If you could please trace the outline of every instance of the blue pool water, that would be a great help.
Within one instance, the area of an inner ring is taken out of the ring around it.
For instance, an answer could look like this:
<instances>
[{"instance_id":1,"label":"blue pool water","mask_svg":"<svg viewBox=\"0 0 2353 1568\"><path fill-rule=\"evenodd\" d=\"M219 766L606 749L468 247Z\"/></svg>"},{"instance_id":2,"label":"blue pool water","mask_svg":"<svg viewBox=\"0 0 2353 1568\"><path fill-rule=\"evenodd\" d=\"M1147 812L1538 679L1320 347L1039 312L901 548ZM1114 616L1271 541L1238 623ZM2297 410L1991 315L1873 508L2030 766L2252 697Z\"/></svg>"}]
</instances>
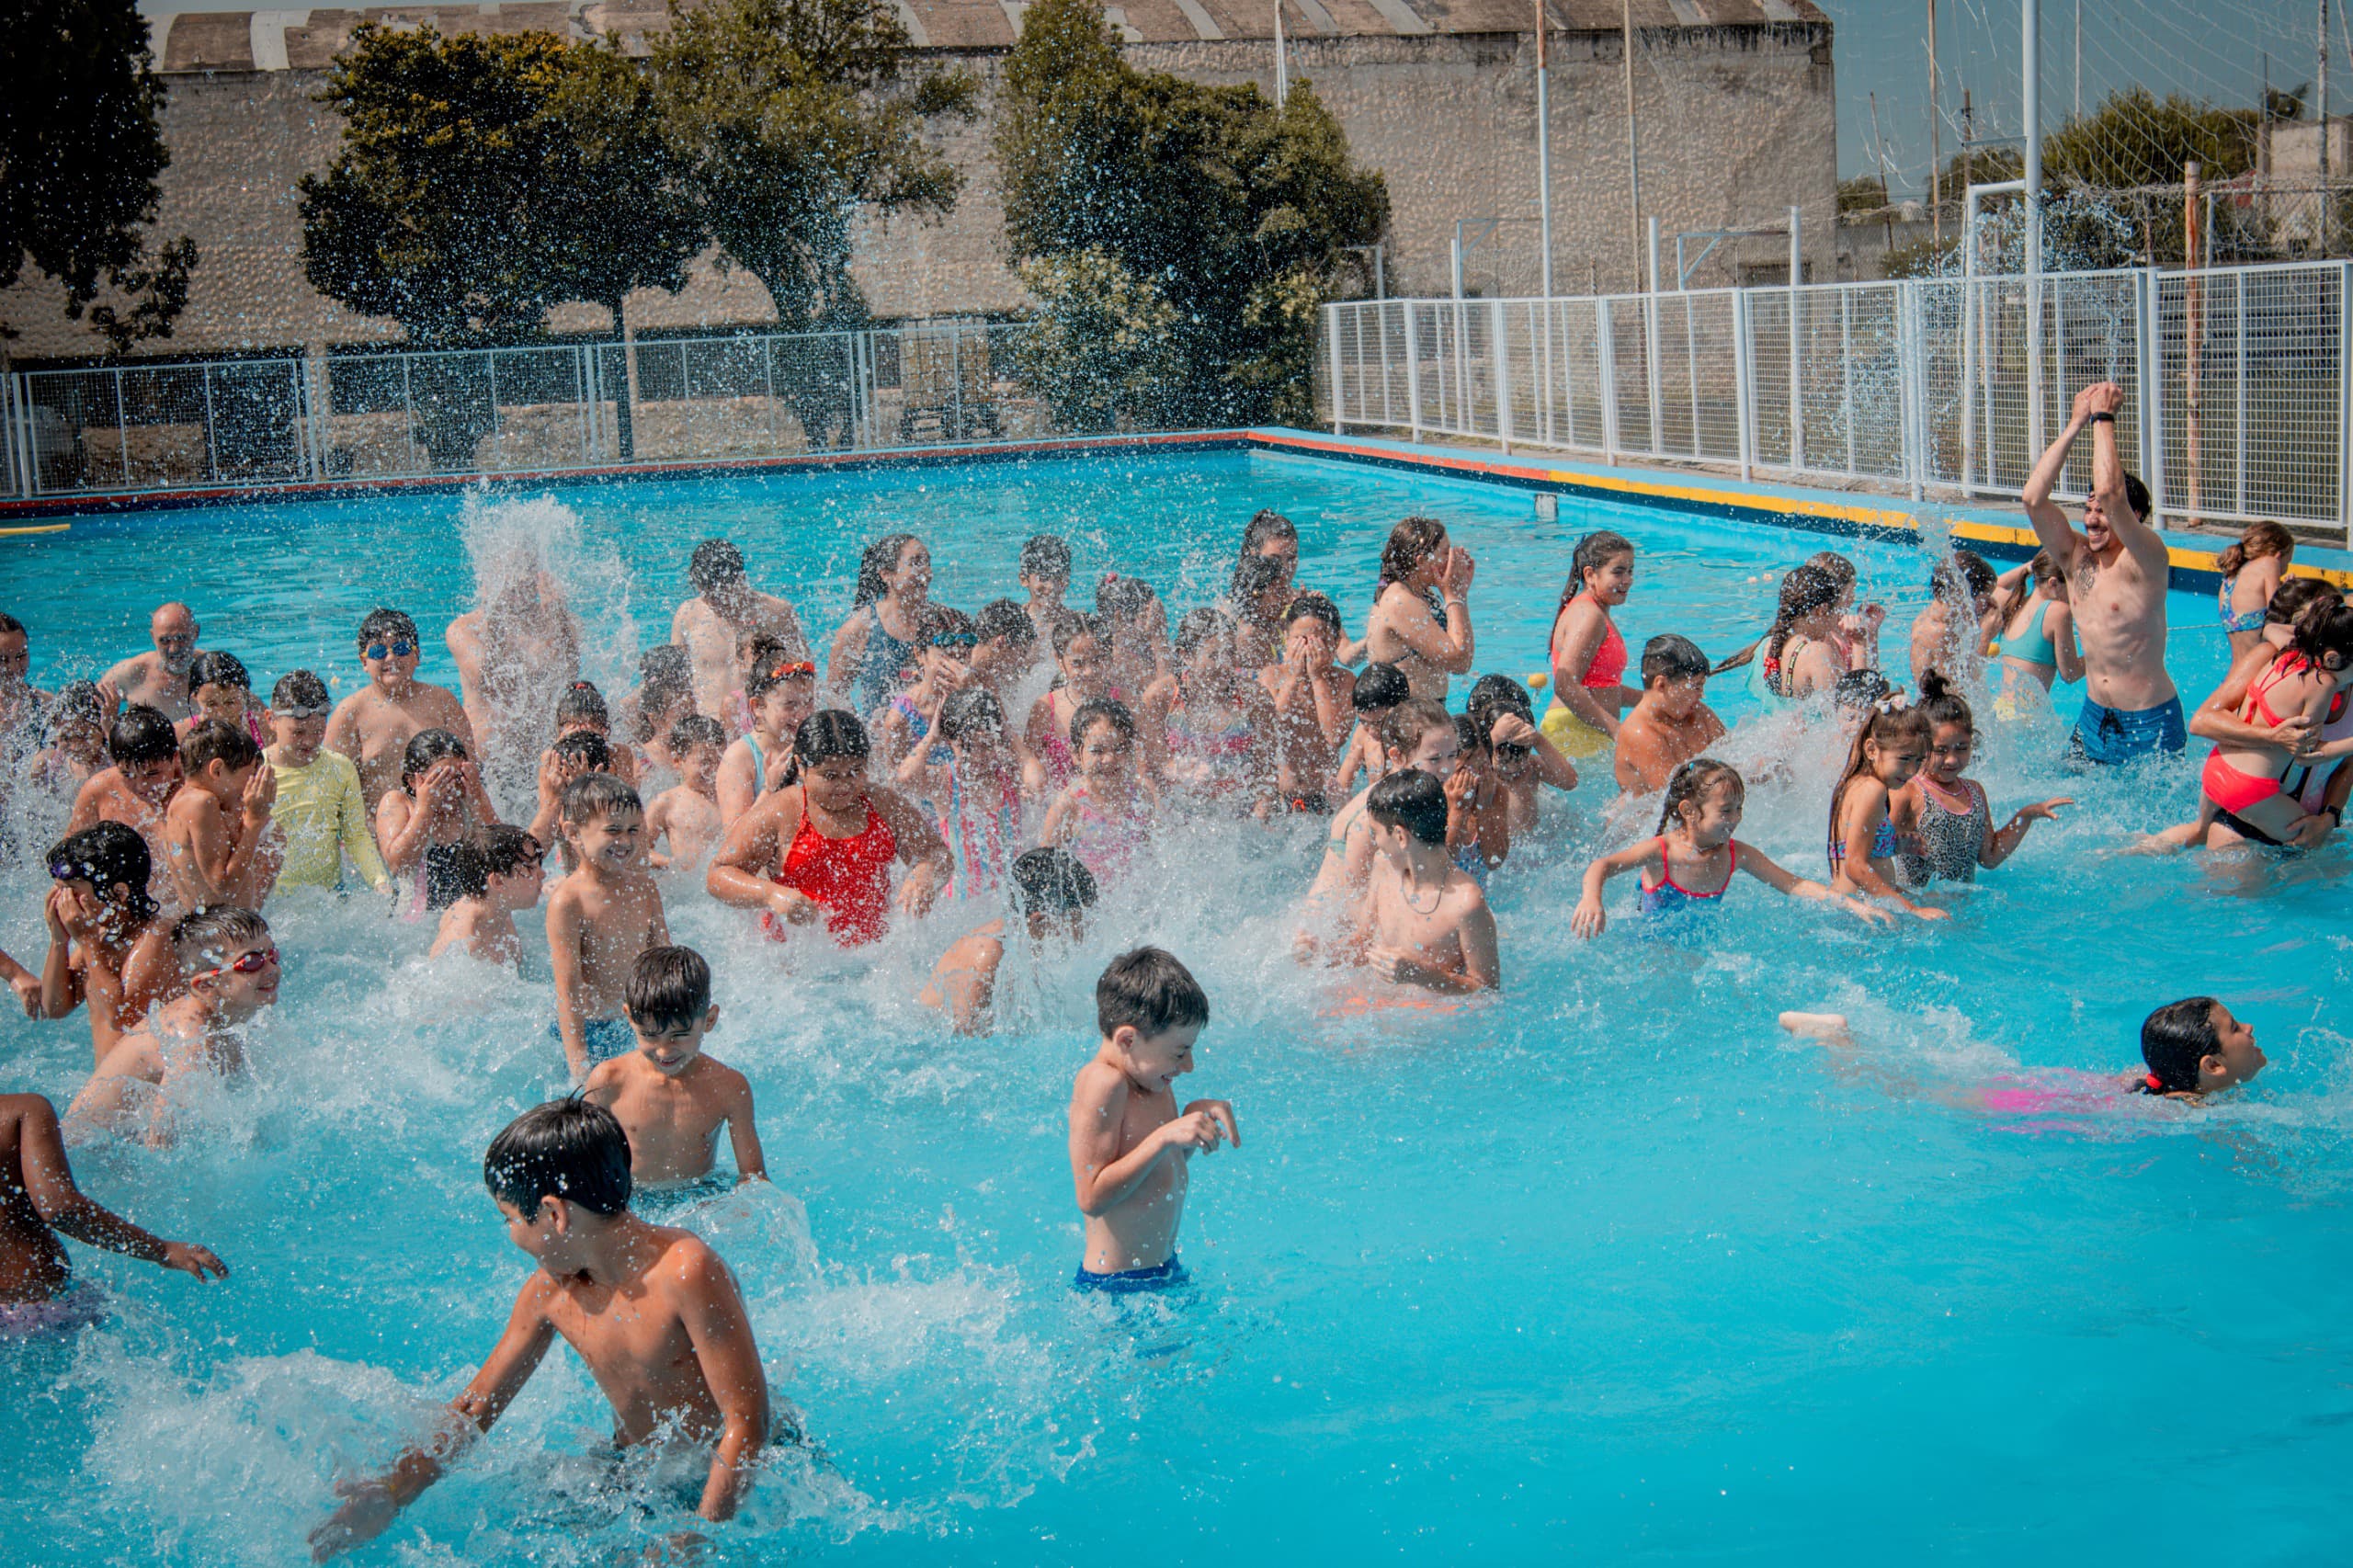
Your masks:
<instances>
[{"instance_id":1,"label":"blue pool water","mask_svg":"<svg viewBox=\"0 0 2353 1568\"><path fill-rule=\"evenodd\" d=\"M1607 790L1580 790L1496 881L1507 995L1458 1012L1362 1008L1354 987L1290 961L1290 906L1311 875L1321 833L1179 839L1164 871L1108 902L1088 944L1015 977L1018 1026L992 1040L954 1040L908 996L953 925L902 931L870 957L783 967L730 913L674 896L672 930L714 957L722 1021L710 1049L751 1075L776 1185L690 1213L734 1266L779 1389L801 1406L827 1460L780 1463L713 1557L731 1562L1472 1562L2340 1561L2353 1404L2345 1205L2353 1185L2353 1085L2333 994L2348 980L2341 851L2258 874L2111 853L2192 808L2193 764L2085 781L2056 768L2060 724L1991 725L1983 778L1999 810L2057 793L2080 803L1932 926L1875 936L1743 882L1708 937L1573 942L1566 924ZM477 1177L488 1135L555 1085L544 985L485 996L472 975L422 966L431 932L351 904L283 900L270 913L288 963L282 1003L256 1033L254 1087L203 1107L177 1149L78 1153L85 1187L160 1232L211 1244L236 1271L217 1288L77 1248L77 1266L116 1292L115 1319L65 1345L0 1345L0 1394L26 1419L7 1456L0 1558L47 1562L293 1563L336 1475L381 1461L488 1349L524 1273ZM29 624L44 685L137 650L153 601L182 596L263 685L298 662L355 682L350 628L376 602L402 604L437 634L471 597L465 541L545 533L597 626L590 664L608 677L665 631L691 542L723 532L823 630L839 621L859 542L892 527L930 539L941 599L968 608L1006 588L1021 538L1056 528L1079 542L1081 583L1115 562L1185 607L1214 592L1249 513L1276 506L1306 535L1302 574L1361 621L1381 538L1407 511L1435 512L1476 555L1481 670L1537 670L1573 537L1611 525L1643 547L1628 641L1675 629L1722 653L1762 628L1777 572L1828 541L1810 535L1581 503L1538 525L1524 494L1262 454L585 487L498 502L447 495L170 513L4 543L6 608ZM1062 1118L1103 958L1148 938L1183 955L1213 997L1192 1091L1233 1099L1245 1142L1197 1166L1182 1248L1198 1287L1174 1307L1124 1313L1066 1290L1078 1249ZM499 1430L361 1562L610 1563L679 1516L656 1480L617 1497L592 1459L606 1416L585 1373L560 1348ZM2143 1103L2076 1119L1989 1116L1944 1095L1995 1073L2132 1066L2138 1019L2157 1002L2200 990L2221 994L2256 1025L2272 1066L2243 1097L2195 1113ZM0 1024L7 1085L70 1096L90 1049L83 1021ZM1819 875L1824 791L1753 792L1744 836ZM1896 547L1846 546L1895 624L1924 598L1925 557ZM2172 665L2194 698L2222 666L2209 600L2176 601ZM1851 1062L1782 1039L1773 1015L1789 1006L1845 1009L1864 1039ZM38 955L39 881L0 877L0 946Z\"/></svg>"}]
</instances>

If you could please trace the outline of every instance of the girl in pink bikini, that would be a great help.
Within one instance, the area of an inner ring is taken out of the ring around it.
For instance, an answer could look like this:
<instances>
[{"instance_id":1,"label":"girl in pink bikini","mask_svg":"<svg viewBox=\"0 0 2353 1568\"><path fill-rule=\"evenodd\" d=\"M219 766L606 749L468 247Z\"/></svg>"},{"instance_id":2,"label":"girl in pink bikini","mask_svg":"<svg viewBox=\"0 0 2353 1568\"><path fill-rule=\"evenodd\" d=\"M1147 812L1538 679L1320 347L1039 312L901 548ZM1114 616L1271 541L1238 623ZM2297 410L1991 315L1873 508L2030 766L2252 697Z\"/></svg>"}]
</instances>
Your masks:
<instances>
[{"instance_id":1,"label":"girl in pink bikini","mask_svg":"<svg viewBox=\"0 0 2353 1568\"><path fill-rule=\"evenodd\" d=\"M1614 743L1621 712L1642 694L1620 682L1629 662L1627 645L1610 613L1630 597L1635 575L1634 544L1615 532L1600 531L1584 536L1574 551L1570 581L1562 597L1550 638L1552 700L1540 729L1565 756L1578 760L1597 755Z\"/></svg>"},{"instance_id":2,"label":"girl in pink bikini","mask_svg":"<svg viewBox=\"0 0 2353 1568\"><path fill-rule=\"evenodd\" d=\"M1186 793L1265 815L1275 803L1274 710L1264 687L1237 668L1234 623L1223 611L1205 607L1189 611L1180 621L1176 642L1176 667L1144 694L1142 717L1149 763L1168 784Z\"/></svg>"},{"instance_id":3,"label":"girl in pink bikini","mask_svg":"<svg viewBox=\"0 0 2353 1568\"><path fill-rule=\"evenodd\" d=\"M783 941L792 926L824 923L835 942L846 949L870 943L885 934L893 900L889 876L894 861L910 867L896 893L896 907L912 915L926 913L950 874L948 846L929 820L905 796L870 782L870 740L860 721L843 710L825 710L801 724L794 741L800 781L764 797L731 829L707 876L707 891L723 904L760 911L763 932Z\"/></svg>"},{"instance_id":4,"label":"girl in pink bikini","mask_svg":"<svg viewBox=\"0 0 2353 1568\"><path fill-rule=\"evenodd\" d=\"M1098 699L1125 703L1123 692L1111 685L1113 637L1107 622L1096 616L1067 611L1054 625L1051 641L1061 680L1031 708L1026 736L1031 754L1044 763L1051 788L1061 789L1074 774L1074 758L1068 734L1080 708Z\"/></svg>"},{"instance_id":5,"label":"girl in pink bikini","mask_svg":"<svg viewBox=\"0 0 2353 1568\"><path fill-rule=\"evenodd\" d=\"M1785 895L1835 903L1867 920L1885 924L1893 919L1887 912L1789 872L1760 851L1734 838L1745 805L1745 784L1737 769L1720 760L1701 758L1681 764L1668 782L1656 836L1592 861L1585 872L1581 900L1572 916L1572 932L1589 940L1606 928L1603 891L1611 877L1640 869L1640 911L1650 919L1717 911L1735 874L1743 871Z\"/></svg>"},{"instance_id":6,"label":"girl in pink bikini","mask_svg":"<svg viewBox=\"0 0 2353 1568\"><path fill-rule=\"evenodd\" d=\"M1069 743L1075 758L1075 776L1049 808L1040 836L1041 847L1067 847L1099 879L1110 880L1125 873L1147 841L1149 822L1159 802L1148 778L1140 776L1136 764L1136 722L1129 711L1115 700L1097 699L1083 704L1071 723Z\"/></svg>"}]
</instances>

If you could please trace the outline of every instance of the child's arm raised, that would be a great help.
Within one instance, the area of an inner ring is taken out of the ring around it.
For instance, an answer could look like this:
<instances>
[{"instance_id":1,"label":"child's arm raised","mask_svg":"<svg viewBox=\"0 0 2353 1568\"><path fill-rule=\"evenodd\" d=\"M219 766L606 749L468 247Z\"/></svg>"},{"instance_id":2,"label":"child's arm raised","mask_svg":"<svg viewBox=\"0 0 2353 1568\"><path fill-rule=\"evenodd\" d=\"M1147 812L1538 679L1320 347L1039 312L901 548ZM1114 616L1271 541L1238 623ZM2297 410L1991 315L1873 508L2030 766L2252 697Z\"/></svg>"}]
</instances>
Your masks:
<instances>
[{"instance_id":1,"label":"child's arm raised","mask_svg":"<svg viewBox=\"0 0 2353 1568\"><path fill-rule=\"evenodd\" d=\"M323 1562L380 1535L401 1511L437 1482L479 1435L488 1431L524 1387L554 1339L555 1331L545 1316L545 1303L554 1286L544 1274L534 1274L522 1290L503 1335L466 1389L449 1403L429 1438L404 1450L381 1476L335 1484L343 1502L309 1537L313 1562Z\"/></svg>"},{"instance_id":2,"label":"child's arm raised","mask_svg":"<svg viewBox=\"0 0 2353 1568\"><path fill-rule=\"evenodd\" d=\"M2021 807L2006 824L1998 829L1988 828L1981 846L1979 864L1987 870L1997 868L2017 850L2034 823L2039 820L2056 821L2058 809L2075 804L2073 799L2062 797Z\"/></svg>"},{"instance_id":3,"label":"child's arm raised","mask_svg":"<svg viewBox=\"0 0 2353 1568\"><path fill-rule=\"evenodd\" d=\"M1769 857L1747 844L1734 840L1735 869L1752 876L1784 895L1832 903L1870 922L1881 925L1893 925L1893 914L1870 903L1836 892L1824 884L1797 876L1778 865Z\"/></svg>"},{"instance_id":4,"label":"child's arm raised","mask_svg":"<svg viewBox=\"0 0 2353 1568\"><path fill-rule=\"evenodd\" d=\"M1589 939L1598 936L1607 926L1602 895L1608 880L1663 858L1663 839L1654 836L1621 850L1593 859L1584 872L1581 899L1572 915L1572 930L1578 937Z\"/></svg>"},{"instance_id":5,"label":"child's arm raised","mask_svg":"<svg viewBox=\"0 0 2353 1568\"><path fill-rule=\"evenodd\" d=\"M581 1083L592 1069L585 1040L584 967L583 941L585 927L578 899L568 883L558 886L550 896L546 916L559 1030L572 1082Z\"/></svg>"},{"instance_id":6,"label":"child's arm raised","mask_svg":"<svg viewBox=\"0 0 2353 1568\"><path fill-rule=\"evenodd\" d=\"M42 1017L42 977L26 967L4 951L0 951L0 978L5 978L16 992L28 1017L36 1018Z\"/></svg>"},{"instance_id":7,"label":"child's arm raised","mask_svg":"<svg viewBox=\"0 0 2353 1568\"><path fill-rule=\"evenodd\" d=\"M85 998L85 983L83 972L71 962L73 936L63 912L63 889L52 886L44 902L44 917L50 939L40 975L40 1017L58 1020L70 1016Z\"/></svg>"},{"instance_id":8,"label":"child's arm raised","mask_svg":"<svg viewBox=\"0 0 2353 1568\"><path fill-rule=\"evenodd\" d=\"M756 1126L753 1092L747 1078L739 1073L728 1085L729 1094L727 1118L732 1150L737 1167L739 1185L756 1179L767 1180L763 1152Z\"/></svg>"},{"instance_id":9,"label":"child's arm raised","mask_svg":"<svg viewBox=\"0 0 2353 1568\"><path fill-rule=\"evenodd\" d=\"M679 1312L703 1378L721 1412L723 1424L697 1512L705 1521L722 1522L733 1517L752 1482L760 1451L768 1440L772 1421L768 1390L750 1324L737 1285L719 1255L697 1241L688 1252L679 1288Z\"/></svg>"}]
</instances>

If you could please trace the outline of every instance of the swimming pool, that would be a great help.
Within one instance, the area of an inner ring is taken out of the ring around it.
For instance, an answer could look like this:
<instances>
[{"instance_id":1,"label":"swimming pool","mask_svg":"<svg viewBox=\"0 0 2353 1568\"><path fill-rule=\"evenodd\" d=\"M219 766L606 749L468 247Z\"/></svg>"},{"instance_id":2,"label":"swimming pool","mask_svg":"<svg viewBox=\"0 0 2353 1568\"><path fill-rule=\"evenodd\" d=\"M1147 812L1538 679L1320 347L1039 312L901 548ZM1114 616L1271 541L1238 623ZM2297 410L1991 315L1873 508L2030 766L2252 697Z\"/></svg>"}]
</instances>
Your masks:
<instances>
[{"instance_id":1,"label":"swimming pool","mask_svg":"<svg viewBox=\"0 0 2353 1568\"><path fill-rule=\"evenodd\" d=\"M1708 945L1566 930L1603 790L1569 797L1559 846L1516 853L1495 889L1508 994L1484 1008L1372 1012L1287 958L1288 900L1306 885L1320 835L1177 845L1177 879L1108 904L1088 944L1017 977L1024 1024L992 1040L954 1040L907 995L949 931L904 932L874 958L782 973L731 915L674 899L672 930L713 956L722 1020L710 1049L753 1077L776 1187L697 1213L743 1281L777 1387L803 1408L829 1462L780 1464L722 1541L721 1562L1089 1563L1143 1552L1179 1561L1906 1560L2301 1562L2336 1557L2353 1358L2342 1324L2353 1084L2333 994L2348 980L2341 851L2257 878L2108 853L2194 802L2193 764L2089 781L2059 774L2057 722L1995 733L1979 771L1997 806L2072 792L2080 807L1952 905L1955 921L1874 937L1743 884ZM289 963L281 1005L256 1033L255 1089L220 1099L176 1150L78 1153L83 1185L156 1231L211 1244L236 1272L213 1289L77 1247L76 1267L117 1290L116 1320L65 1345L0 1345L0 1392L34 1418L10 1460L0 1530L41 1562L294 1562L336 1472L378 1462L488 1349L523 1274L477 1176L489 1134L553 1084L543 984L497 998L420 961L431 927L389 924L363 905L282 900L269 913ZM1628 641L1675 629L1721 654L1762 628L1777 571L1827 542L1819 536L1579 502L1536 524L1528 495L1431 476L1232 453L563 489L508 502L410 496L99 519L6 546L8 608L28 623L43 685L138 650L154 600L183 596L263 685L297 662L356 681L349 630L378 601L415 613L443 679L438 628L470 597L463 541L521 528L556 539L605 677L665 632L692 541L722 531L820 630L840 620L859 542L892 527L926 534L939 562L934 597L968 608L1004 589L1021 538L1051 528L1079 545L1081 584L1115 561L1184 607L1213 593L1248 514L1272 505L1302 526L1302 583L1332 591L1359 624L1381 539L1399 515L1430 510L1477 553L1481 670L1536 670L1571 539L1611 525L1643 547ZM1197 1166L1182 1245L1199 1284L1181 1306L1125 1318L1065 1289L1078 1250L1062 1119L1103 958L1145 938L1166 943L1200 973L1215 1006L1192 1089L1235 1102L1245 1142ZM606 1415L577 1361L559 1349L496 1433L358 1562L602 1563L648 1528L591 1460ZM2272 1066L2243 1098L2190 1116L2144 1105L2082 1125L1968 1112L1923 1093L2002 1069L2126 1068L2149 1006L2212 990L2256 1023ZM87 1031L0 1022L10 1084L67 1098L87 1068ZM1802 872L1820 872L1823 794L1756 792L1743 834ZM2222 667L2209 601L2177 596L2170 658L2193 700ZM1779 1037L1775 1012L1811 1005L1853 1013L1866 1044L1853 1065ZM1925 594L1916 551L1845 545L1901 628ZM0 878L0 947L39 953L39 879Z\"/></svg>"}]
</instances>

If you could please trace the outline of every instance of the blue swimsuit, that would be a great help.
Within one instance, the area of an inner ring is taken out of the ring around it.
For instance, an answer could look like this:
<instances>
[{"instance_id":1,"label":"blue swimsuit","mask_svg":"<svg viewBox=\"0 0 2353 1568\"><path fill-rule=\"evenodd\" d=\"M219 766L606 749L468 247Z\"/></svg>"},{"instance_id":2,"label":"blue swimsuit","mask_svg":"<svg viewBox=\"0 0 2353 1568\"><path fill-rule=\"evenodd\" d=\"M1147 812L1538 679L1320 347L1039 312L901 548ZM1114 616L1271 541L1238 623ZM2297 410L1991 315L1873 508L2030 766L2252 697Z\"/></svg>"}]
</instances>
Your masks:
<instances>
[{"instance_id":1,"label":"blue swimsuit","mask_svg":"<svg viewBox=\"0 0 2353 1568\"><path fill-rule=\"evenodd\" d=\"M1736 869L1736 846L1731 847L1732 862L1728 868L1723 883L1711 892L1695 892L1682 888L1673 881L1666 856L1665 840L1662 837L1659 841L1661 859L1661 881L1657 886L1643 885L1640 891L1640 909L1644 915L1662 916L1696 910L1703 906L1712 909L1727 892Z\"/></svg>"}]
</instances>

